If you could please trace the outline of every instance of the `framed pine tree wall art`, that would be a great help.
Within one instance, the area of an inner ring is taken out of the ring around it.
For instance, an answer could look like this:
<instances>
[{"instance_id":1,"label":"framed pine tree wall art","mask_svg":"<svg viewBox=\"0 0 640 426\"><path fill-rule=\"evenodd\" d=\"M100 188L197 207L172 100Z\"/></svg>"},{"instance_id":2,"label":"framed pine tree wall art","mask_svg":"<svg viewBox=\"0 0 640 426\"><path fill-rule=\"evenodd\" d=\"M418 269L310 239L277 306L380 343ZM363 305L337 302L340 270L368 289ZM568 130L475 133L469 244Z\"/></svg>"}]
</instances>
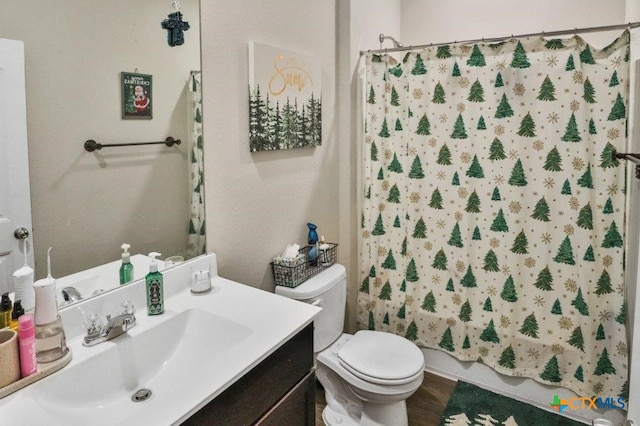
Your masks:
<instances>
[{"instance_id":1,"label":"framed pine tree wall art","mask_svg":"<svg viewBox=\"0 0 640 426\"><path fill-rule=\"evenodd\" d=\"M251 152L268 151L315 146L321 145L322 128L321 64L318 57L308 55L255 42L249 42L249 147Z\"/></svg>"}]
</instances>

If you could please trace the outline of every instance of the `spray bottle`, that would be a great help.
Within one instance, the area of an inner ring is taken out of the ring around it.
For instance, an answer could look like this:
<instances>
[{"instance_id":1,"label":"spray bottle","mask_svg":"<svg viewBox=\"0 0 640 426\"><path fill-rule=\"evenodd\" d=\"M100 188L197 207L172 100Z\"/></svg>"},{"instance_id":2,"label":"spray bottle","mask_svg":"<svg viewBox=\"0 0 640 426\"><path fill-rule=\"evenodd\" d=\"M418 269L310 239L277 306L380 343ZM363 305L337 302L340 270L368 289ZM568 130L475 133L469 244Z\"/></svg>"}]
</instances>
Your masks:
<instances>
[{"instance_id":1,"label":"spray bottle","mask_svg":"<svg viewBox=\"0 0 640 426\"><path fill-rule=\"evenodd\" d=\"M130 261L130 255L129 251L130 245L124 242L121 247L123 249L122 258L122 262L121 266L119 270L119 279L120 285L133 281L133 275L134 269L133 265Z\"/></svg>"}]
</instances>

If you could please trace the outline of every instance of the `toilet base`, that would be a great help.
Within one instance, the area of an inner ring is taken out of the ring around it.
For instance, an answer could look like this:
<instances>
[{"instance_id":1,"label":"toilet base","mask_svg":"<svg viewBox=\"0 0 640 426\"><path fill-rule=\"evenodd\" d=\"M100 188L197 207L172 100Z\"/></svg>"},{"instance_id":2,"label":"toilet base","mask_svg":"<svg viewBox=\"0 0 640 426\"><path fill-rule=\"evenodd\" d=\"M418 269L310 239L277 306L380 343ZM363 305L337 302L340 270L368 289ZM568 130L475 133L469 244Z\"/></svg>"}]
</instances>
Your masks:
<instances>
[{"instance_id":1,"label":"toilet base","mask_svg":"<svg viewBox=\"0 0 640 426\"><path fill-rule=\"evenodd\" d=\"M367 404L366 402L361 415L360 421L357 421L348 415L340 414L327 405L322 412L323 422L328 426L387 426L391 425L398 426L408 426L406 405L404 401L388 404Z\"/></svg>"},{"instance_id":2,"label":"toilet base","mask_svg":"<svg viewBox=\"0 0 640 426\"><path fill-rule=\"evenodd\" d=\"M322 413L322 418L325 425L330 426L357 426L360 424L351 417L347 415L341 414L337 412L327 405L324 409Z\"/></svg>"},{"instance_id":3,"label":"toilet base","mask_svg":"<svg viewBox=\"0 0 640 426\"><path fill-rule=\"evenodd\" d=\"M331 426L408 426L408 420L405 399L408 395L401 394L402 399L386 397L380 397L357 389L351 386L334 371L321 362L317 364L316 372L317 378L324 388L327 405L323 411L323 419L326 425Z\"/></svg>"}]
</instances>

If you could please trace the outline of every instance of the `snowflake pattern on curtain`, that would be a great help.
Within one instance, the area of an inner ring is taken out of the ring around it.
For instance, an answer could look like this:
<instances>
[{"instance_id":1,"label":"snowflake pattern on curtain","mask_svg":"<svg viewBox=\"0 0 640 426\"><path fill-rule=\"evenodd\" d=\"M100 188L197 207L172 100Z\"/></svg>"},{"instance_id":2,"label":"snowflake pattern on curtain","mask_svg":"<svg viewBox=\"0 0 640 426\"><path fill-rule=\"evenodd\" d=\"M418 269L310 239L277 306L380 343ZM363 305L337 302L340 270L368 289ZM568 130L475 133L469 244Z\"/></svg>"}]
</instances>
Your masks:
<instances>
[{"instance_id":1,"label":"snowflake pattern on curtain","mask_svg":"<svg viewBox=\"0 0 640 426\"><path fill-rule=\"evenodd\" d=\"M422 346L444 350L461 360L481 361L501 373L532 378L542 383L566 387L584 396L628 396L624 292L625 167L612 154L625 151L629 87L629 35L627 31L604 49L596 49L577 36L567 39L519 38L499 43L453 44L400 53L366 54L366 73L361 260L357 321L366 328L398 333Z\"/></svg>"}]
</instances>

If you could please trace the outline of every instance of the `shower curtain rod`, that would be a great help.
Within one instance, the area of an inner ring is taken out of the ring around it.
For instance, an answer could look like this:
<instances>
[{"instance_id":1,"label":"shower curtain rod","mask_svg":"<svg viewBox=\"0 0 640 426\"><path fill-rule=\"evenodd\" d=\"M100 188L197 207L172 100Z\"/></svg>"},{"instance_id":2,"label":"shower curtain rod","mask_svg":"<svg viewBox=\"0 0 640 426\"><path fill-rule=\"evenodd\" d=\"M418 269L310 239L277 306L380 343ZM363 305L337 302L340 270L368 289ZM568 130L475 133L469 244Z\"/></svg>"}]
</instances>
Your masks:
<instances>
[{"instance_id":1,"label":"shower curtain rod","mask_svg":"<svg viewBox=\"0 0 640 426\"><path fill-rule=\"evenodd\" d=\"M379 53L396 52L430 47L435 46L440 46L457 43L463 43L468 44L482 42L490 42L488 43L500 42L512 38L516 38L542 36L556 36L583 33L606 31L626 28L631 29L640 27L640 22L630 22L625 24L570 29L557 31L532 33L491 38L474 39L441 43L433 43L411 46L405 46L390 48L372 50L360 51L360 55L368 53ZM380 40L385 36L380 33Z\"/></svg>"}]
</instances>

